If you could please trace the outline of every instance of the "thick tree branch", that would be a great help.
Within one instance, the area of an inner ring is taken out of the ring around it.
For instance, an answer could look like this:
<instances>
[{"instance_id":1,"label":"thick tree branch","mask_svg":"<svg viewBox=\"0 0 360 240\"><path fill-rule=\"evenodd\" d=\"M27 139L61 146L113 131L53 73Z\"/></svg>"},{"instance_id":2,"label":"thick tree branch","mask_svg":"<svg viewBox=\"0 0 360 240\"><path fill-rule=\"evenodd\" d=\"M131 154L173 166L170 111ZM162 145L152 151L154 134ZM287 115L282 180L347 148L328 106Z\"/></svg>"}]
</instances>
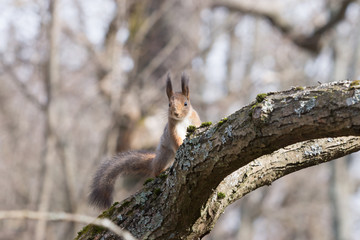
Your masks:
<instances>
[{"instance_id":1,"label":"thick tree branch","mask_svg":"<svg viewBox=\"0 0 360 240\"><path fill-rule=\"evenodd\" d=\"M221 182L207 202L201 212L201 216L192 227L193 232L188 237L188 239L196 239L210 232L216 222L227 206L249 193L262 186L269 185L276 180L286 175L304 168L316 165L336 159L360 150L360 137L340 137L338 138L327 138L311 140L305 142L297 143L274 152L274 153L261 157L251 162L228 176Z\"/></svg>"},{"instance_id":2,"label":"thick tree branch","mask_svg":"<svg viewBox=\"0 0 360 240\"><path fill-rule=\"evenodd\" d=\"M135 237L154 239L173 239L188 238L193 232L192 228L201 215L209 199L214 196L214 191L225 177L254 160L260 157L292 144L312 139L347 136L360 136L360 89L357 81L351 82L345 81L340 83L323 84L317 87L297 88L287 91L258 95L257 100L204 131L185 141L178 151L174 165L162 176L147 184L143 190L119 204L115 204L109 211L104 213L101 217L109 217L119 225L130 231ZM299 170L312 165L298 162L293 162L294 170ZM284 171L283 175L289 173L289 169L285 168L283 170L274 168L273 174L280 176L279 172ZM78 239L90 239L88 235L80 235ZM249 186L245 186L237 191L246 191ZM274 179L268 179L264 184L270 184ZM316 161L316 155L310 156L312 161ZM106 239L116 239L114 236ZM104 232L97 234L104 236Z\"/></svg>"}]
</instances>

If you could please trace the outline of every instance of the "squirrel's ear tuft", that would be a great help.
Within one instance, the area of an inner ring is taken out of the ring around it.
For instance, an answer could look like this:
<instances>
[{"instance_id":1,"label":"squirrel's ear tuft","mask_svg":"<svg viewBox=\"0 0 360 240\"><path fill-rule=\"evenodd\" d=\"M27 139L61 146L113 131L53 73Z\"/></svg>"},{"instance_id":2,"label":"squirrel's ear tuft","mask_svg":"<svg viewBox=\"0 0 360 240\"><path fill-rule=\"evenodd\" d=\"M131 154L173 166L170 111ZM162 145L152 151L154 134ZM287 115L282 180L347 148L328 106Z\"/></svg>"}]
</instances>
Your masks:
<instances>
[{"instance_id":1,"label":"squirrel's ear tuft","mask_svg":"<svg viewBox=\"0 0 360 240\"><path fill-rule=\"evenodd\" d=\"M171 96L175 95L174 94L173 89L172 91L172 86L170 73L167 74L166 87L166 92L169 99L170 101Z\"/></svg>"},{"instance_id":2,"label":"squirrel's ear tuft","mask_svg":"<svg viewBox=\"0 0 360 240\"><path fill-rule=\"evenodd\" d=\"M188 100L189 98L189 78L183 71L181 78L181 84L182 94L187 97Z\"/></svg>"}]
</instances>

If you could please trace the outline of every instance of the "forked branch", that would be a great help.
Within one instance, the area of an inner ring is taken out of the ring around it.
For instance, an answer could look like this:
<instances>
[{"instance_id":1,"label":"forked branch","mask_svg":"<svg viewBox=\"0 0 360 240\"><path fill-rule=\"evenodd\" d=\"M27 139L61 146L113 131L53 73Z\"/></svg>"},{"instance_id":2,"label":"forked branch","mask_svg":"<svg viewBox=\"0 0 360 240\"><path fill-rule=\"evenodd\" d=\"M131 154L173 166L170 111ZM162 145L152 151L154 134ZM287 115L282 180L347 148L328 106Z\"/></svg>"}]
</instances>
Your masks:
<instances>
[{"instance_id":1,"label":"forked branch","mask_svg":"<svg viewBox=\"0 0 360 240\"><path fill-rule=\"evenodd\" d=\"M200 130L185 141L178 151L174 165L160 177L145 185L144 189L121 203L116 204L101 216L109 218L117 224L131 232L136 238L161 239L191 239L205 235L211 228L219 213L231 202L265 184L269 184L280 177L292 172L342 156L358 150L358 139L354 138L353 146L348 145L348 141L333 139L337 137L360 135L360 86L358 81L346 82L323 84L317 87L297 88L287 91L257 95L257 100L214 125ZM233 176L241 186L226 186L226 177L239 169ZM117 239L114 235L104 230L95 234L109 239ZM80 234L77 239L93 239L94 234ZM286 147L292 144L325 137L324 139ZM246 170L245 166L250 163L254 172ZM291 157L294 151L300 153L298 158ZM247 178L238 173L248 171ZM218 200L217 190L223 193ZM278 152L272 153L279 149L283 149ZM346 145L349 149L343 150Z\"/></svg>"}]
</instances>

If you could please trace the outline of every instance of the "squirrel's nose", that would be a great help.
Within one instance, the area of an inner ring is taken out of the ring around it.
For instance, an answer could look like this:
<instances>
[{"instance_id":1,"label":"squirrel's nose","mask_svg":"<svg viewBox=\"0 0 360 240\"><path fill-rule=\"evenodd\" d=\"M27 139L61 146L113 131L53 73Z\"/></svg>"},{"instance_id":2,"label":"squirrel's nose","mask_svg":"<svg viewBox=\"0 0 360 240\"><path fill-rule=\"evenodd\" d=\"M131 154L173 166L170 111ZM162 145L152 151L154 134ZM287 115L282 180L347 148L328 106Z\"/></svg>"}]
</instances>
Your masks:
<instances>
[{"instance_id":1,"label":"squirrel's nose","mask_svg":"<svg viewBox=\"0 0 360 240\"><path fill-rule=\"evenodd\" d=\"M174 115L177 117L179 117L179 113L175 112Z\"/></svg>"}]
</instances>

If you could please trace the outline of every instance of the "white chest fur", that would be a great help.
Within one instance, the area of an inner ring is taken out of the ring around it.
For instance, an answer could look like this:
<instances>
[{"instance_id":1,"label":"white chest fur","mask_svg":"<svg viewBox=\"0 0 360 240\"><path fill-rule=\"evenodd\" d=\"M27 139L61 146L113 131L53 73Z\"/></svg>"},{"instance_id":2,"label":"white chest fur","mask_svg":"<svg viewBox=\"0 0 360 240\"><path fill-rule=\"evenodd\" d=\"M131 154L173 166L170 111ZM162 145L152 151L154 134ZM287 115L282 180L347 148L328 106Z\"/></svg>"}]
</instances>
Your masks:
<instances>
[{"instance_id":1,"label":"white chest fur","mask_svg":"<svg viewBox=\"0 0 360 240\"><path fill-rule=\"evenodd\" d=\"M183 141L185 139L187 131L187 127L191 125L191 123L190 119L186 117L186 118L176 124L175 130L177 135L181 137Z\"/></svg>"}]
</instances>

